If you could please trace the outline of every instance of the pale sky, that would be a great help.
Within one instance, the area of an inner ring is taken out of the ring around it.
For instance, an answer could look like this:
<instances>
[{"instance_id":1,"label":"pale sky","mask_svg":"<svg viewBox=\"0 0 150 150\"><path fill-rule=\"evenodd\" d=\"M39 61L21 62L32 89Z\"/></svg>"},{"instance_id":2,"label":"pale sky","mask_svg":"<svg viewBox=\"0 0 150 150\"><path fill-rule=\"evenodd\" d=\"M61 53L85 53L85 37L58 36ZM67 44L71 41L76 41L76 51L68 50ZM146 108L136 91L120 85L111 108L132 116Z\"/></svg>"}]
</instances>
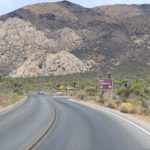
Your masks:
<instances>
[{"instance_id":1,"label":"pale sky","mask_svg":"<svg viewBox=\"0 0 150 150\"><path fill-rule=\"evenodd\" d=\"M85 7L93 7L102 5L119 4L150 4L150 0L68 0L68 1L81 5ZM22 7L28 5L36 3L49 2L55 2L60 0L0 0L0 15L2 15L17 9Z\"/></svg>"}]
</instances>

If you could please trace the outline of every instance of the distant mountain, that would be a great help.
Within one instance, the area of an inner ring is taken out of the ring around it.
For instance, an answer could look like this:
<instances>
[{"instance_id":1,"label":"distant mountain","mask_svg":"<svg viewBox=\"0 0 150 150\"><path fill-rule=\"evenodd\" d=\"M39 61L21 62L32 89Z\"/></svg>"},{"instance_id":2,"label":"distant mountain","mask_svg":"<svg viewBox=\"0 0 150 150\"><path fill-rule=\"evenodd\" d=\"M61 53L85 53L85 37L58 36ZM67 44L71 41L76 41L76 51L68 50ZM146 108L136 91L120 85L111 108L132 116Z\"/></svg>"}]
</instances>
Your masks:
<instances>
[{"instance_id":1,"label":"distant mountain","mask_svg":"<svg viewBox=\"0 0 150 150\"><path fill-rule=\"evenodd\" d=\"M141 73L146 74L150 73L150 5L115 5L95 7L91 9L82 7L67 1L63 1L61 2L30 5L0 17L0 74L10 75L15 77L26 76L41 76L55 74L53 75L65 74L98 70L111 70L119 73L132 74L136 74Z\"/></svg>"}]
</instances>

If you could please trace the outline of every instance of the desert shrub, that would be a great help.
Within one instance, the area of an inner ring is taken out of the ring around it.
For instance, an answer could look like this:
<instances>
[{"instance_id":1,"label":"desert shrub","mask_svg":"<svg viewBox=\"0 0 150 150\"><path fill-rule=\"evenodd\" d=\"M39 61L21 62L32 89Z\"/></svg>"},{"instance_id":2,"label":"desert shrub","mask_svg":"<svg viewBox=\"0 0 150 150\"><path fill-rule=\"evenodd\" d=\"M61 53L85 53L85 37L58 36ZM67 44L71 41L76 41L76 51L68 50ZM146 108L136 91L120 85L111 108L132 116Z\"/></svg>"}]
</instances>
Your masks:
<instances>
[{"instance_id":1,"label":"desert shrub","mask_svg":"<svg viewBox=\"0 0 150 150\"><path fill-rule=\"evenodd\" d=\"M14 88L12 91L12 92L17 94L22 95L24 94L22 90L17 88Z\"/></svg>"},{"instance_id":2,"label":"desert shrub","mask_svg":"<svg viewBox=\"0 0 150 150\"><path fill-rule=\"evenodd\" d=\"M99 102L102 107L105 103L106 102L104 98L101 98L97 101Z\"/></svg>"},{"instance_id":3,"label":"desert shrub","mask_svg":"<svg viewBox=\"0 0 150 150\"><path fill-rule=\"evenodd\" d=\"M121 112L125 113L129 113L133 112L133 105L130 103L122 103L120 109Z\"/></svg>"},{"instance_id":4,"label":"desert shrub","mask_svg":"<svg viewBox=\"0 0 150 150\"><path fill-rule=\"evenodd\" d=\"M74 89L75 92L77 86L77 82L75 82L71 83L71 84Z\"/></svg>"},{"instance_id":5,"label":"desert shrub","mask_svg":"<svg viewBox=\"0 0 150 150\"><path fill-rule=\"evenodd\" d=\"M1 82L5 81L5 77L4 77L0 75L0 82Z\"/></svg>"},{"instance_id":6,"label":"desert shrub","mask_svg":"<svg viewBox=\"0 0 150 150\"><path fill-rule=\"evenodd\" d=\"M110 103L109 101L108 107L114 109L118 108L117 107L117 104L115 102L111 101Z\"/></svg>"},{"instance_id":7,"label":"desert shrub","mask_svg":"<svg viewBox=\"0 0 150 150\"><path fill-rule=\"evenodd\" d=\"M117 89L117 94L124 98L128 98L130 94L130 83L127 79L123 79L119 81L117 82L119 83L117 83L119 87Z\"/></svg>"},{"instance_id":8,"label":"desert shrub","mask_svg":"<svg viewBox=\"0 0 150 150\"><path fill-rule=\"evenodd\" d=\"M85 95L83 94L78 94L77 97L78 98L81 100L84 100L85 99Z\"/></svg>"},{"instance_id":9,"label":"desert shrub","mask_svg":"<svg viewBox=\"0 0 150 150\"><path fill-rule=\"evenodd\" d=\"M90 86L92 87L86 87L85 92L86 90L86 93L90 96L95 96L97 92L97 91L96 87L92 86L94 87Z\"/></svg>"},{"instance_id":10,"label":"desert shrub","mask_svg":"<svg viewBox=\"0 0 150 150\"><path fill-rule=\"evenodd\" d=\"M141 97L146 97L146 95L143 87L144 85L142 81L140 80L134 80L136 81L132 82L131 87L131 92L132 92L140 96Z\"/></svg>"},{"instance_id":11,"label":"desert shrub","mask_svg":"<svg viewBox=\"0 0 150 150\"><path fill-rule=\"evenodd\" d=\"M145 88L144 91L146 94L150 94L150 88Z\"/></svg>"},{"instance_id":12,"label":"desert shrub","mask_svg":"<svg viewBox=\"0 0 150 150\"><path fill-rule=\"evenodd\" d=\"M144 110L144 109L141 105L137 103L133 103L132 106L133 104L133 109L132 113L138 114L142 114Z\"/></svg>"},{"instance_id":13,"label":"desert shrub","mask_svg":"<svg viewBox=\"0 0 150 150\"><path fill-rule=\"evenodd\" d=\"M140 79L134 80L127 79L123 78L125 79L115 80L115 85L117 94L123 99L124 99L124 101L125 103L128 98L129 98L130 94L135 94L139 100L140 99L144 98L147 99L148 97L148 89L147 87L149 86L148 83L147 83L143 80Z\"/></svg>"},{"instance_id":14,"label":"desert shrub","mask_svg":"<svg viewBox=\"0 0 150 150\"><path fill-rule=\"evenodd\" d=\"M143 114L149 116L150 114L150 110L144 110Z\"/></svg>"}]
</instances>

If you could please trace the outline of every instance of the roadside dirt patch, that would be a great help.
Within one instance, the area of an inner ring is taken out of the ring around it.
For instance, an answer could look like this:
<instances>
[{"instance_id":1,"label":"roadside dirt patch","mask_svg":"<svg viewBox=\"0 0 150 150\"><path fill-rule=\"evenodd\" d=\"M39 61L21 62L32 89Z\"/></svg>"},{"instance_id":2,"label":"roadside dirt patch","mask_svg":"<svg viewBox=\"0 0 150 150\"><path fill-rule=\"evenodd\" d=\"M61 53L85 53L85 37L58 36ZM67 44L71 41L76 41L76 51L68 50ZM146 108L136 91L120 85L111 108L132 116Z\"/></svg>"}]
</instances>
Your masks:
<instances>
[{"instance_id":1,"label":"roadside dirt patch","mask_svg":"<svg viewBox=\"0 0 150 150\"><path fill-rule=\"evenodd\" d=\"M139 120L143 121L149 124L150 124L150 116L145 116L134 114L129 114L132 116L138 119Z\"/></svg>"}]
</instances>

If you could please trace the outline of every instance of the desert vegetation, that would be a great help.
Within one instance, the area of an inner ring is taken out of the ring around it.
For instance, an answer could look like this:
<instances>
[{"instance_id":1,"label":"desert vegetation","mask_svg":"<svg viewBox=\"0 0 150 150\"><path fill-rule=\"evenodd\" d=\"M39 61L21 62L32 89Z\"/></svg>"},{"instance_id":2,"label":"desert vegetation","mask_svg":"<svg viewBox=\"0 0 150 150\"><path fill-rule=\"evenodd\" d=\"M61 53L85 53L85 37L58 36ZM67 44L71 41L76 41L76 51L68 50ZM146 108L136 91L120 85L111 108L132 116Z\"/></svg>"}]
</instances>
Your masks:
<instances>
[{"instance_id":1,"label":"desert vegetation","mask_svg":"<svg viewBox=\"0 0 150 150\"><path fill-rule=\"evenodd\" d=\"M106 74L100 74L100 72L90 72L88 73L82 73L69 75L53 76L53 75L45 77L19 78L12 78L0 76L0 89L1 87L0 96L0 103L1 107L5 107L14 103L19 100L24 96L28 94L30 91L35 92L42 90L46 93L51 93L56 94L58 89L60 90L58 85L63 84L65 89L61 89L63 95L68 95L80 100L87 101L93 101L100 105L109 107L113 109L117 109L122 112L126 113L130 113L145 114L145 115L149 114L150 108L150 80L147 78L144 80L140 78L119 76L112 77L113 81L113 90L100 92L98 82L100 78L104 78L111 77L110 73Z\"/></svg>"}]
</instances>

